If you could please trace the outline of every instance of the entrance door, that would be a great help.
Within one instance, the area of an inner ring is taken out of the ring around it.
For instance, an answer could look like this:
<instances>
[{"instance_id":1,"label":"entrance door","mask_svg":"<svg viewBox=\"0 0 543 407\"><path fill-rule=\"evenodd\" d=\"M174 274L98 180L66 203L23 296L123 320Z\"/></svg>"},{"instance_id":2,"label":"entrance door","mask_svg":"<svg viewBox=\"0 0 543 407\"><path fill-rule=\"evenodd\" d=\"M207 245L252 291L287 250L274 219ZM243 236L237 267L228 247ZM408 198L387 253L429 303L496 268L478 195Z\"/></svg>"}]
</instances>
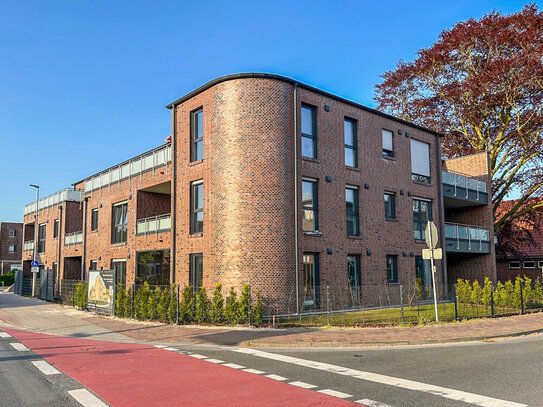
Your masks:
<instances>
[{"instance_id":1,"label":"entrance door","mask_svg":"<svg viewBox=\"0 0 543 407\"><path fill-rule=\"evenodd\" d=\"M318 290L319 278L318 255L317 253L304 253L303 257L304 273L304 308L318 308Z\"/></svg>"}]
</instances>

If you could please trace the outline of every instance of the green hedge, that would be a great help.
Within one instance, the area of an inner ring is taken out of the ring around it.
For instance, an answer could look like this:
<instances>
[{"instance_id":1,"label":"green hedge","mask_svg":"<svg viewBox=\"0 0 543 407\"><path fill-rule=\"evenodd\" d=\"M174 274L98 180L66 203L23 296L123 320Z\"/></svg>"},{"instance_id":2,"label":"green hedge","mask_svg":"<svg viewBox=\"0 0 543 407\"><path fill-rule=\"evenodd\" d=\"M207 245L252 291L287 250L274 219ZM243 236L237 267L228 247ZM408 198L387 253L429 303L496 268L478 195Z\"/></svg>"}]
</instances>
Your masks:
<instances>
[{"instance_id":1,"label":"green hedge","mask_svg":"<svg viewBox=\"0 0 543 407\"><path fill-rule=\"evenodd\" d=\"M86 309L87 307L88 295L88 283L83 281L80 282L79 282L75 285L74 294L74 306L79 308L82 309Z\"/></svg>"},{"instance_id":2,"label":"green hedge","mask_svg":"<svg viewBox=\"0 0 543 407\"><path fill-rule=\"evenodd\" d=\"M14 282L15 276L15 271L17 270L10 270L7 274L1 275L0 276L0 287L2 286L2 282L3 282L5 287L10 286L15 283Z\"/></svg>"}]
</instances>

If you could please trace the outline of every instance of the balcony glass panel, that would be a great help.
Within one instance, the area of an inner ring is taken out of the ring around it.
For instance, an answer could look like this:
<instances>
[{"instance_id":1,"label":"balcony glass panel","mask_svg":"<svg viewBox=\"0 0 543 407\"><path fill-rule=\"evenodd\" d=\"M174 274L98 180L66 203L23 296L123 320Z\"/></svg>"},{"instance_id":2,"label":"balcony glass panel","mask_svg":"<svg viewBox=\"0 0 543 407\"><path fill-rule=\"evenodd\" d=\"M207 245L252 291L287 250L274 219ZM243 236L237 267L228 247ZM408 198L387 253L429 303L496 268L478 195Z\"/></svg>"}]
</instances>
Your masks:
<instances>
[{"instance_id":1,"label":"balcony glass panel","mask_svg":"<svg viewBox=\"0 0 543 407\"><path fill-rule=\"evenodd\" d=\"M445 228L445 237L448 238L456 238L456 226L454 225L447 225L446 223Z\"/></svg>"}]
</instances>

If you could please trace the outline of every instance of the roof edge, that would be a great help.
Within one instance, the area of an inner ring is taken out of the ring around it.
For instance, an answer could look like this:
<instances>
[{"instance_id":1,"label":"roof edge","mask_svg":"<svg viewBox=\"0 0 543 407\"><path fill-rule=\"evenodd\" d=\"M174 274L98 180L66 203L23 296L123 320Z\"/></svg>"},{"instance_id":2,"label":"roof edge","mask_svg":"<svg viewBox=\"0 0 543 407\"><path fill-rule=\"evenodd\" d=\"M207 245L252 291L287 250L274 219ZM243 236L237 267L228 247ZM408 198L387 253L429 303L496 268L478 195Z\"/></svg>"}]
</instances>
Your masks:
<instances>
[{"instance_id":1,"label":"roof edge","mask_svg":"<svg viewBox=\"0 0 543 407\"><path fill-rule=\"evenodd\" d=\"M206 90L220 83L237 79L259 78L266 79L272 79L297 85L306 89L334 99L341 102L357 107L365 111L393 120L397 122L435 135L439 137L444 137L443 134L428 128L407 121L394 116L369 107L353 101L323 90L285 76L268 73L249 72L247 73L240 73L227 75L216 78L208 82L165 106L167 109L171 109L180 104Z\"/></svg>"}]
</instances>

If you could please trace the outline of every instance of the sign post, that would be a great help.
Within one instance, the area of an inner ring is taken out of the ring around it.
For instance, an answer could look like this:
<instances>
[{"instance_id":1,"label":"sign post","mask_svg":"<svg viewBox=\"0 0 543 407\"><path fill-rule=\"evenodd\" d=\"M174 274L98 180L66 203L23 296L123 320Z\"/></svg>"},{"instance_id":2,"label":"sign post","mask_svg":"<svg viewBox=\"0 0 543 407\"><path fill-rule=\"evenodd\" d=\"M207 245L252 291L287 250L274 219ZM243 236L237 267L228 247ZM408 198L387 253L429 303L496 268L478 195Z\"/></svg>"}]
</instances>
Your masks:
<instances>
[{"instance_id":1,"label":"sign post","mask_svg":"<svg viewBox=\"0 0 543 407\"><path fill-rule=\"evenodd\" d=\"M433 292L436 321L437 323L439 321L436 288L436 268L434 262L435 259L442 259L442 248L436 248L438 240L438 233L436 225L432 222L428 221L425 232L425 239L428 249L423 249L423 259L430 259L431 263Z\"/></svg>"}]
</instances>

